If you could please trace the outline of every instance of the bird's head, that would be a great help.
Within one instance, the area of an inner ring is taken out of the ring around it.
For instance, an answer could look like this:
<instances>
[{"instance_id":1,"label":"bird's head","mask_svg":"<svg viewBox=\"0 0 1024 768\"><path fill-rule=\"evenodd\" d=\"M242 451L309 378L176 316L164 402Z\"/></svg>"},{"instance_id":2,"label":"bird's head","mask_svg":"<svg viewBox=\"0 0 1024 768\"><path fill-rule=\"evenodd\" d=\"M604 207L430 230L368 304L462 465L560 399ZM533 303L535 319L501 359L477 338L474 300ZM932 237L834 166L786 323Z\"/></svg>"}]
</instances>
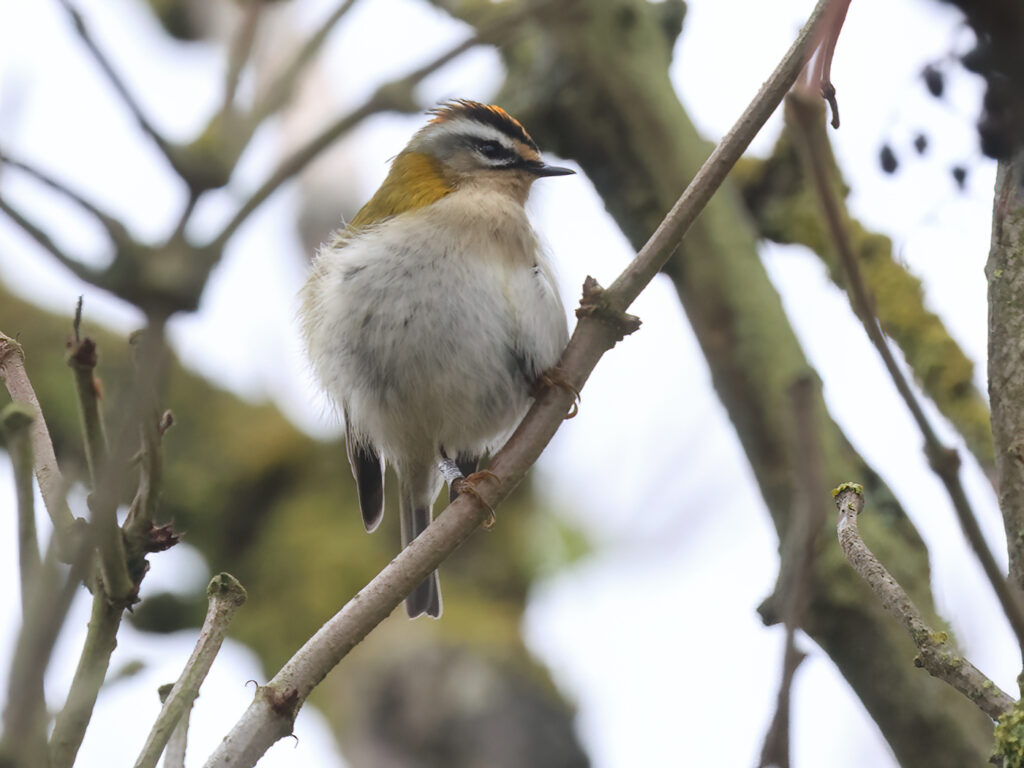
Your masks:
<instances>
[{"instance_id":1,"label":"bird's head","mask_svg":"<svg viewBox=\"0 0 1024 768\"><path fill-rule=\"evenodd\" d=\"M520 193L524 200L531 183L539 177L574 174L572 169L548 165L542 159L537 145L519 122L499 107L466 100L449 101L431 111L432 119L412 139L404 152L420 153L436 160L442 173L455 186L470 184L493 186Z\"/></svg>"},{"instance_id":2,"label":"bird's head","mask_svg":"<svg viewBox=\"0 0 1024 768\"><path fill-rule=\"evenodd\" d=\"M536 144L520 123L499 107L466 100L458 100L445 103L431 111L432 119L414 135L407 146L394 158L389 174L374 196L352 221L348 231L356 231L390 217L434 203L459 189L473 189L507 194L521 204L525 202L532 182L541 177L573 174L572 169L548 165L542 159Z\"/></svg>"}]
</instances>

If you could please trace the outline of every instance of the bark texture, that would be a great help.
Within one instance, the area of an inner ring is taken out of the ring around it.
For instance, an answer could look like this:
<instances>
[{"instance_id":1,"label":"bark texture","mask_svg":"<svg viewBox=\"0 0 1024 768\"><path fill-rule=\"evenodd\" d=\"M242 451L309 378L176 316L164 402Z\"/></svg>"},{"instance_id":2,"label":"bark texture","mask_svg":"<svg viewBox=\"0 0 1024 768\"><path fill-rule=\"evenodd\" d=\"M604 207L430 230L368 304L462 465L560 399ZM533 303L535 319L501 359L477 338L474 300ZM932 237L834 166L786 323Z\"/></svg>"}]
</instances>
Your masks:
<instances>
[{"instance_id":1,"label":"bark texture","mask_svg":"<svg viewBox=\"0 0 1024 768\"><path fill-rule=\"evenodd\" d=\"M989 393L991 401L999 500L1007 536L1011 579L1019 588L1024 589L1024 151L1020 151L1010 161L1000 162L996 183L990 255L986 266L989 306Z\"/></svg>"}]
</instances>

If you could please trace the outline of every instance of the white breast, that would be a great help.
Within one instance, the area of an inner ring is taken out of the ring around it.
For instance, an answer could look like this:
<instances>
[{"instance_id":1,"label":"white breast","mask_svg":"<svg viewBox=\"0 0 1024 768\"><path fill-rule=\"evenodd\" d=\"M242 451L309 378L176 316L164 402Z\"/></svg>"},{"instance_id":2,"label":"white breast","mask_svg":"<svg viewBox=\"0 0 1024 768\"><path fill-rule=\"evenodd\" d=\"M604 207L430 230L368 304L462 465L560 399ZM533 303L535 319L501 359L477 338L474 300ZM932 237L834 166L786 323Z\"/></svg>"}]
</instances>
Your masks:
<instances>
[{"instance_id":1,"label":"white breast","mask_svg":"<svg viewBox=\"0 0 1024 768\"><path fill-rule=\"evenodd\" d=\"M522 206L502 194L456 192L429 207L401 215L334 248L322 249L304 295L305 324L311 359L326 389L345 410L356 433L379 449L393 463L433 461L441 446L451 455L460 452L482 453L512 430L529 405L529 381L555 364L568 338L564 310Z\"/></svg>"}]
</instances>

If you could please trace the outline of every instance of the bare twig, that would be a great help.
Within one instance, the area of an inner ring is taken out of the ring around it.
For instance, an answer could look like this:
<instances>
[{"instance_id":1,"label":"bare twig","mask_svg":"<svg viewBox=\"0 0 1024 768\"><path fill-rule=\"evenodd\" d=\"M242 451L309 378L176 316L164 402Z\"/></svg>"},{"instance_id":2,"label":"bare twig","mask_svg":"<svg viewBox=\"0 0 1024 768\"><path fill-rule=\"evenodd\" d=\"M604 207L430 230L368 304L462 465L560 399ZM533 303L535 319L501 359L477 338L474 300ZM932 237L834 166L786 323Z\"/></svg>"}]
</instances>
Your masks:
<instances>
[{"instance_id":1,"label":"bare twig","mask_svg":"<svg viewBox=\"0 0 1024 768\"><path fill-rule=\"evenodd\" d=\"M138 102L128 90L124 82L93 38L80 13L69 0L58 0L68 15L78 35L114 89L136 120L142 131L150 137L174 168L178 171L178 162L172 145L153 126L143 112Z\"/></svg>"},{"instance_id":2,"label":"bare twig","mask_svg":"<svg viewBox=\"0 0 1024 768\"><path fill-rule=\"evenodd\" d=\"M208 768L252 766L273 742L290 733L295 716L311 691L336 664L400 603L402 599L489 517L489 512L518 484L563 421L573 399L568 387L549 387L538 398L507 444L495 455L487 476L476 485L480 495L462 494L437 519L337 613L285 665L266 686L259 688L256 698L206 764ZM806 61L829 0L820 0L791 48L731 131L726 135L634 261L606 292L589 277L578 314L580 320L558 366L567 382L579 391L602 355L639 323L623 312L656 275L696 217L795 80Z\"/></svg>"},{"instance_id":3,"label":"bare twig","mask_svg":"<svg viewBox=\"0 0 1024 768\"><path fill-rule=\"evenodd\" d=\"M896 387L924 437L926 454L933 469L947 490L960 524L998 598L1024 654L1024 604L1019 593L1011 589L984 537L959 478L960 462L956 450L946 447L940 440L925 414L912 387L897 363L873 311L873 299L860 273L859 265L846 230L833 181L829 176L825 133L820 122L821 113L817 104L795 93L787 101L788 111L801 138L800 145L810 178L814 184L830 234L845 274L853 305L869 337L882 359Z\"/></svg>"},{"instance_id":4,"label":"bare twig","mask_svg":"<svg viewBox=\"0 0 1024 768\"><path fill-rule=\"evenodd\" d=\"M250 57L256 33L264 8L263 3L251 3L245 5L241 8L242 18L241 23L230 46L221 112L222 119L226 117L232 113L234 101L241 73Z\"/></svg>"},{"instance_id":5,"label":"bare twig","mask_svg":"<svg viewBox=\"0 0 1024 768\"><path fill-rule=\"evenodd\" d=\"M117 522L117 478L120 473L120 465L108 460L107 438L99 405L99 386L94 373L98 360L96 344L88 337L82 338L80 332L82 301L80 297L73 324L74 338L69 345L67 361L73 372L83 431L83 438L92 487L89 504L92 515L93 531L99 554L99 565L102 578L102 590L109 598L119 603L135 592L135 584L129 572L123 534Z\"/></svg>"},{"instance_id":6,"label":"bare twig","mask_svg":"<svg viewBox=\"0 0 1024 768\"><path fill-rule=\"evenodd\" d=\"M31 445L35 473L39 488L59 542L62 559L70 561L73 548L70 538L76 525L65 498L66 487L57 464L51 439L44 420L41 415L30 425ZM24 353L19 343L0 332L0 379L4 384L13 400L29 404L36 414L41 414L40 406L24 366Z\"/></svg>"},{"instance_id":7,"label":"bare twig","mask_svg":"<svg viewBox=\"0 0 1024 768\"><path fill-rule=\"evenodd\" d=\"M123 613L123 606L111 603L101 585L94 585L92 608L85 642L65 704L57 716L50 740L50 768L72 768L94 708L97 696L105 678L111 655L116 646L116 637Z\"/></svg>"},{"instance_id":8,"label":"bare twig","mask_svg":"<svg viewBox=\"0 0 1024 768\"><path fill-rule=\"evenodd\" d=\"M788 391L794 416L796 456L792 466L797 467L795 504L791 524L783 540L779 581L773 597L780 605L780 614L786 630L780 687L774 716L765 738L759 764L765 767L790 768L789 738L791 690L796 671L806 655L795 646L795 633L803 624L810 603L813 568L817 550L817 543L823 520L818 504L825 497L821 459L814 422L814 380L808 375L795 381Z\"/></svg>"},{"instance_id":9,"label":"bare twig","mask_svg":"<svg viewBox=\"0 0 1024 768\"><path fill-rule=\"evenodd\" d=\"M30 164L11 157L0 151L0 163L17 169L73 202L96 219L106 232L115 245L129 242L131 239L122 223L103 211L97 206L82 195L54 177Z\"/></svg>"},{"instance_id":10,"label":"bare twig","mask_svg":"<svg viewBox=\"0 0 1024 768\"><path fill-rule=\"evenodd\" d=\"M220 573L212 579L207 589L209 601L207 614L196 645L181 675L167 696L162 709L135 764L135 768L154 768L177 723L191 708L201 686L220 648L235 611L243 605L246 599L246 592L240 583L228 573Z\"/></svg>"},{"instance_id":11,"label":"bare twig","mask_svg":"<svg viewBox=\"0 0 1024 768\"><path fill-rule=\"evenodd\" d=\"M808 86L816 85L821 96L829 105L832 115L831 125L835 130L841 126L835 88L831 80L831 67L836 47L851 0L838 0L830 7L828 17L816 55L806 70L806 82Z\"/></svg>"},{"instance_id":12,"label":"bare twig","mask_svg":"<svg viewBox=\"0 0 1024 768\"><path fill-rule=\"evenodd\" d=\"M182 715L173 730L164 751L163 768L185 768L185 758L187 750L187 740L192 706L188 707ZM167 698L174 686L173 684L166 684L159 689L161 704L165 703Z\"/></svg>"},{"instance_id":13,"label":"bare twig","mask_svg":"<svg viewBox=\"0 0 1024 768\"><path fill-rule=\"evenodd\" d=\"M0 412L0 431L4 435L8 452L13 466L18 510L19 563L23 629L33 609L32 596L41 576L41 565L34 518L31 442L29 432L32 421L40 417L26 403L12 402ZM7 758L17 765L38 764L39 759L45 759L46 740L45 736L46 714L42 674L33 675L34 670L19 669L20 665L12 667L7 700L3 715L3 736L0 742L0 762ZM20 642L16 655L23 656L27 648Z\"/></svg>"},{"instance_id":14,"label":"bare twig","mask_svg":"<svg viewBox=\"0 0 1024 768\"><path fill-rule=\"evenodd\" d=\"M9 404L0 413L0 430L6 438L6 447L13 467L17 502L19 570L23 623L28 614L33 589L40 574L41 562L35 520L34 498L32 477L33 465L30 430L32 422L40 416L30 405L16 401Z\"/></svg>"},{"instance_id":15,"label":"bare twig","mask_svg":"<svg viewBox=\"0 0 1024 768\"><path fill-rule=\"evenodd\" d=\"M1000 161L997 177L990 252L986 270L988 285L988 377L999 500L1007 536L1011 580L1018 590L1024 590L1024 488L1024 343L1020 331L1024 318L1024 307L1020 299L1024 291L1024 266L1020 257L1024 247L1024 151L1019 151L1008 161Z\"/></svg>"},{"instance_id":16,"label":"bare twig","mask_svg":"<svg viewBox=\"0 0 1024 768\"><path fill-rule=\"evenodd\" d=\"M925 623L920 613L907 594L863 542L858 529L858 517L864 506L863 488L855 483L845 483L832 491L839 514L837 530L841 549L851 565L873 590L885 609L905 627L919 651L915 664L926 669L931 675L946 682L973 702L993 720L997 720L1010 711L1014 705L1014 700L959 654L949 641L946 632L936 632Z\"/></svg>"},{"instance_id":17,"label":"bare twig","mask_svg":"<svg viewBox=\"0 0 1024 768\"><path fill-rule=\"evenodd\" d=\"M293 92L299 77L308 64L320 49L330 33L338 23L353 6L356 0L342 0L333 12L327 16L320 26L303 44L274 80L255 107L248 121L254 126L279 109Z\"/></svg>"},{"instance_id":18,"label":"bare twig","mask_svg":"<svg viewBox=\"0 0 1024 768\"><path fill-rule=\"evenodd\" d=\"M521 24L529 16L524 9L503 16L477 33L405 76L381 86L361 105L335 121L316 136L285 159L264 183L253 192L218 236L213 239L208 247L218 253L246 219L287 180L301 171L326 148L360 122L373 114L391 110L409 112L418 108L413 97L413 90L418 83L443 66L477 45L489 42Z\"/></svg>"},{"instance_id":19,"label":"bare twig","mask_svg":"<svg viewBox=\"0 0 1024 768\"><path fill-rule=\"evenodd\" d=\"M48 234L2 197L0 195L0 209L20 228L48 252L63 266L78 277L93 284L102 285L100 273L84 265L81 261L70 256L50 238Z\"/></svg>"}]
</instances>

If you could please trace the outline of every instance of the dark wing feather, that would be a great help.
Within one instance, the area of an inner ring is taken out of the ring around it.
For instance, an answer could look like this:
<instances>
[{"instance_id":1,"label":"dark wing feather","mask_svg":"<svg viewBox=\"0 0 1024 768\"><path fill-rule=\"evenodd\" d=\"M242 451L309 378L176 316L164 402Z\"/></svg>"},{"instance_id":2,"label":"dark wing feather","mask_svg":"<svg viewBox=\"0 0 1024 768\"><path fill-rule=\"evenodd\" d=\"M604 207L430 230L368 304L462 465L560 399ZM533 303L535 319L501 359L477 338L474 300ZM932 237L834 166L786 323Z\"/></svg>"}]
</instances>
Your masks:
<instances>
[{"instance_id":1,"label":"dark wing feather","mask_svg":"<svg viewBox=\"0 0 1024 768\"><path fill-rule=\"evenodd\" d=\"M376 529L382 519L384 500L383 486L384 480L383 469L380 457L374 448L358 442L352 435L350 428L346 425L346 449L352 472L356 482L359 505L366 530L370 532Z\"/></svg>"}]
</instances>

